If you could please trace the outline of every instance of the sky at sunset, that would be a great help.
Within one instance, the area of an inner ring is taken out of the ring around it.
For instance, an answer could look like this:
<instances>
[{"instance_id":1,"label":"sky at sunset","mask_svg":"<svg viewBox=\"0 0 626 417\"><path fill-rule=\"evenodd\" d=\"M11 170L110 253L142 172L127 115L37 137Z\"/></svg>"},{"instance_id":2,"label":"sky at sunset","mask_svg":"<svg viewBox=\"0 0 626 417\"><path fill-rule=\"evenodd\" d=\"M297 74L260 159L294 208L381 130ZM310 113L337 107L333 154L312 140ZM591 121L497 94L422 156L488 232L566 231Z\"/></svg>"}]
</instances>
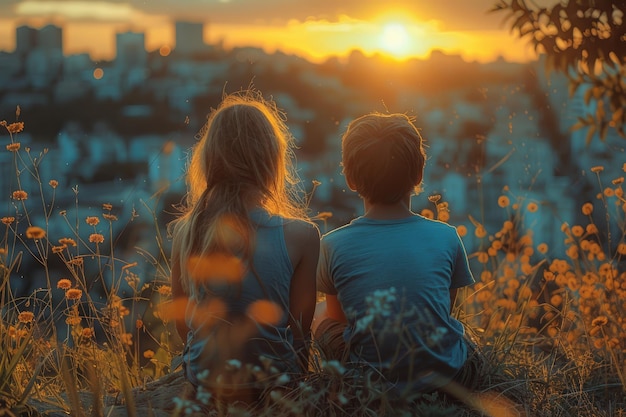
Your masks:
<instances>
[{"instance_id":1,"label":"sky at sunset","mask_svg":"<svg viewBox=\"0 0 626 417\"><path fill-rule=\"evenodd\" d=\"M15 27L24 24L39 27L51 22L64 28L64 50L66 54L89 52L94 59L113 59L115 52L115 33L129 30L146 33L146 49L154 50L167 45L175 48L173 22L177 20L205 22L205 43L223 42L225 47L244 46L260 47L269 52L280 50L320 61L331 55L345 56L353 49L361 49L365 54L382 53L402 59L410 57L426 58L434 48L450 54L460 54L464 59L484 62L493 60L500 56L512 61L524 61L534 58L533 52L510 32L504 22L505 14L487 12L500 0L389 0L103 0L0 0L0 50L11 51L15 48Z\"/></svg>"}]
</instances>

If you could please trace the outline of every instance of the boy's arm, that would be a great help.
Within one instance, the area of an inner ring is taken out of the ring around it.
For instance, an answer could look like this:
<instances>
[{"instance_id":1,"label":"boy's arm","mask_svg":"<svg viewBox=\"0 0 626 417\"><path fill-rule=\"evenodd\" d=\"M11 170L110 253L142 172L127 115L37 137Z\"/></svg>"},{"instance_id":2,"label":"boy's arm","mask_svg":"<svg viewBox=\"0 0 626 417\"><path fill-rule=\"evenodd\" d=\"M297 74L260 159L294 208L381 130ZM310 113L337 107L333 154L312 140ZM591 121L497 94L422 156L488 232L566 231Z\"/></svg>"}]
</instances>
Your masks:
<instances>
[{"instance_id":1,"label":"boy's arm","mask_svg":"<svg viewBox=\"0 0 626 417\"><path fill-rule=\"evenodd\" d=\"M328 317L337 321L341 323L347 323L347 319L339 301L336 295L326 294L326 299L327 315Z\"/></svg>"}]
</instances>

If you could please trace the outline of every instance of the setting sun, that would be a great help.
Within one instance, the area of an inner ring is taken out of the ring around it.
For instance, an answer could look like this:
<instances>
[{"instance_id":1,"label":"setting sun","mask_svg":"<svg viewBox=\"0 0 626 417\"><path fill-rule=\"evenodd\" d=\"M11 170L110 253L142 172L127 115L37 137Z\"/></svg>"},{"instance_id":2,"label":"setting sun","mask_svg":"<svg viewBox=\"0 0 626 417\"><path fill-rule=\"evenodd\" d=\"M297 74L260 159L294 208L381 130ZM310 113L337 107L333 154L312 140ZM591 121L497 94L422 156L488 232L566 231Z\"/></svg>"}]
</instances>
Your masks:
<instances>
[{"instance_id":1,"label":"setting sun","mask_svg":"<svg viewBox=\"0 0 626 417\"><path fill-rule=\"evenodd\" d=\"M403 56L407 51L409 44L409 35L405 25L398 23L389 23L384 26L381 37L381 47L385 50L397 56Z\"/></svg>"}]
</instances>

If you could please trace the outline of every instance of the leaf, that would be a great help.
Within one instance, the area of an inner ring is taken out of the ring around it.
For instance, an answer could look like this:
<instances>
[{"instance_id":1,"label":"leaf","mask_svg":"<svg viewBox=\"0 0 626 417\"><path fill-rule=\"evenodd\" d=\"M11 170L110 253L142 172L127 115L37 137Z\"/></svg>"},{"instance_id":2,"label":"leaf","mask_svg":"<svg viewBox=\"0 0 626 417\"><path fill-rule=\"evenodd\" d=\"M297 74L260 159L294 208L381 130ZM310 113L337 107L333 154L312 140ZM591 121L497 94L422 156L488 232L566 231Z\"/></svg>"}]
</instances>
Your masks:
<instances>
[{"instance_id":1,"label":"leaf","mask_svg":"<svg viewBox=\"0 0 626 417\"><path fill-rule=\"evenodd\" d=\"M590 124L586 135L585 142L586 146L588 146L590 144L593 137L596 131L596 126L592 124L591 126Z\"/></svg>"}]
</instances>

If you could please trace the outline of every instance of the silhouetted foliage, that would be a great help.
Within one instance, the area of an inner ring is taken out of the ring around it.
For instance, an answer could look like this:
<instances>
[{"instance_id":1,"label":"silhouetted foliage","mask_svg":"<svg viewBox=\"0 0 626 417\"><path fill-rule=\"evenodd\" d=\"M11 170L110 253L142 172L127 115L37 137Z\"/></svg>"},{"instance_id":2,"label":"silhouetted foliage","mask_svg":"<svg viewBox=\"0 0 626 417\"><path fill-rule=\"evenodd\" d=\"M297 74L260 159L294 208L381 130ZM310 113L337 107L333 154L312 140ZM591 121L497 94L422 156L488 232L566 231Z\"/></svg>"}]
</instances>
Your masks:
<instances>
[{"instance_id":1,"label":"silhouetted foliage","mask_svg":"<svg viewBox=\"0 0 626 417\"><path fill-rule=\"evenodd\" d=\"M506 20L511 22L511 30L534 46L537 53L545 55L546 59L547 69L562 72L568 76L571 96L584 87L584 101L588 106L593 100L594 106L590 106L591 112L579 117L572 129L587 128L587 142L591 141L595 133L599 133L601 140L605 140L609 127L614 128L619 135L626 138L624 127L626 120L626 35L626 25L624 21L626 9L626 2L605 0L562 0L549 7L540 7L534 3L530 5L524 0L500 0L491 11L497 12L508 11Z\"/></svg>"}]
</instances>

